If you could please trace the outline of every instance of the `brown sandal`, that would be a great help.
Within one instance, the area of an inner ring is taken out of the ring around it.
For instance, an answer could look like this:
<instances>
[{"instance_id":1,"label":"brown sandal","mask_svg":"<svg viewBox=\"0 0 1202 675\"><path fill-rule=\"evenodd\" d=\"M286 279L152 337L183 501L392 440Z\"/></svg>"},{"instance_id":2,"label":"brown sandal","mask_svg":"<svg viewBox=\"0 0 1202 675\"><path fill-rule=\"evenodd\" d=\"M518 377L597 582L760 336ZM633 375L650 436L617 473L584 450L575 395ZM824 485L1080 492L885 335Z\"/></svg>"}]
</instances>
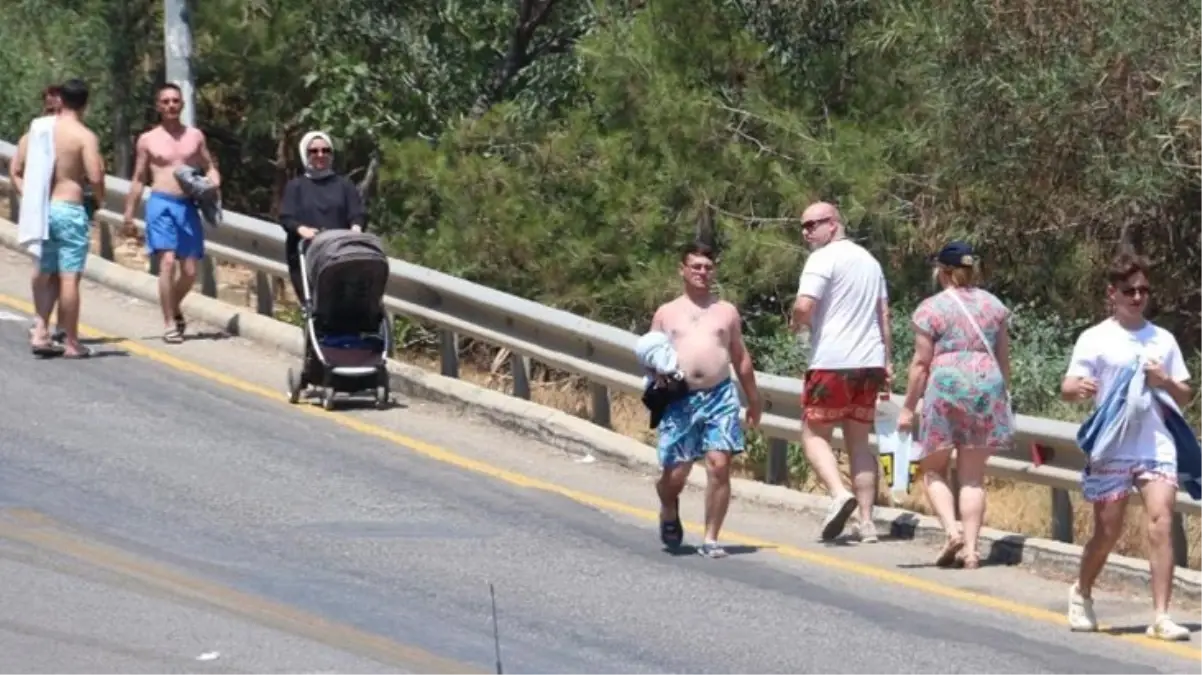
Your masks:
<instances>
[{"instance_id":1,"label":"brown sandal","mask_svg":"<svg viewBox=\"0 0 1202 675\"><path fill-rule=\"evenodd\" d=\"M964 545L964 541L962 535L956 535L948 538L947 542L934 563L938 567L949 567L953 565L956 560L957 555Z\"/></svg>"}]
</instances>

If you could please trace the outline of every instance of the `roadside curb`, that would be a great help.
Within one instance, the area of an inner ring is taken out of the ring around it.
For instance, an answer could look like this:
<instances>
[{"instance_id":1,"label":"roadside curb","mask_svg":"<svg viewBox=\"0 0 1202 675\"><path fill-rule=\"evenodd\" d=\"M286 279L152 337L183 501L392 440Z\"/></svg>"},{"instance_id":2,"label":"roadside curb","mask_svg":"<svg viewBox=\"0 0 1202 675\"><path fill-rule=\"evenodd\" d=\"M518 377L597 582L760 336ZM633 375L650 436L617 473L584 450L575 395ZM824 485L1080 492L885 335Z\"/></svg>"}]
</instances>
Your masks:
<instances>
[{"instance_id":1,"label":"roadside curb","mask_svg":"<svg viewBox=\"0 0 1202 675\"><path fill-rule=\"evenodd\" d=\"M394 390L408 396L451 405L463 411L470 412L517 433L534 438L567 452L595 456L634 470L659 473L655 448L562 411L390 359L388 365ZM193 292L182 304L185 314L235 335L298 358L303 352L303 336L299 327ZM1037 572L1053 572L1059 577L1075 575L1083 547L983 527L980 535L982 552L990 564L1021 565ZM733 478L732 494L736 499L823 518L830 498L742 478ZM84 278L146 302L157 303L157 279L146 273L125 267L89 254ZM943 532L936 518L889 507L876 507L873 521L884 535L938 545L945 541ZM1125 556L1111 555L1099 581L1105 585L1122 586L1145 593L1150 581L1149 562ZM1175 568L1174 593L1192 600L1202 599L1202 571ZM23 252L17 244L16 225L1 220L0 245ZM695 488L704 488L705 477L694 472L688 483Z\"/></svg>"}]
</instances>

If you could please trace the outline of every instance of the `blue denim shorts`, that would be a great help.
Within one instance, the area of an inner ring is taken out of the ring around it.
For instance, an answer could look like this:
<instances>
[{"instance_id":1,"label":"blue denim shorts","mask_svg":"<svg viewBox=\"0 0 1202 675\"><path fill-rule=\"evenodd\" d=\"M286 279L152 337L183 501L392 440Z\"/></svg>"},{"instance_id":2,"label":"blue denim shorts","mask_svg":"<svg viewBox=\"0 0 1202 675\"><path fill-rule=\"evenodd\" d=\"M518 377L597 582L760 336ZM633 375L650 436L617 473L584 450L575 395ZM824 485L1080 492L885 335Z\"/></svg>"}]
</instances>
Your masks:
<instances>
[{"instance_id":1,"label":"blue denim shorts","mask_svg":"<svg viewBox=\"0 0 1202 675\"><path fill-rule=\"evenodd\" d=\"M1176 486L1178 482L1178 471L1175 463L1147 459L1143 460L1111 460L1098 465L1089 466L1082 474L1082 487L1084 500L1091 503L1102 503L1116 501L1129 496L1138 484L1153 481L1166 482Z\"/></svg>"}]
</instances>

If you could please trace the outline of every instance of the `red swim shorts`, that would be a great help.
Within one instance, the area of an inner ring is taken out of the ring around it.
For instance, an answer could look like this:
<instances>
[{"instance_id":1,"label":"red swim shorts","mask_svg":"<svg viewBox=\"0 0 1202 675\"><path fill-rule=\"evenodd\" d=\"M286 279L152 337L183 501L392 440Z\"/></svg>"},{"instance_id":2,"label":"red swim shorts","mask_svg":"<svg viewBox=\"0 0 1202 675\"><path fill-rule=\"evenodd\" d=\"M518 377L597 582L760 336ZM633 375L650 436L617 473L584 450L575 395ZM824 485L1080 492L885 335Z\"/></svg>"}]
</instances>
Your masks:
<instances>
[{"instance_id":1,"label":"red swim shorts","mask_svg":"<svg viewBox=\"0 0 1202 675\"><path fill-rule=\"evenodd\" d=\"M869 424L873 423L878 396L885 383L886 373L885 368L859 368L855 369L825 370L818 369L806 371L801 402L804 421L819 423L835 423L849 420Z\"/></svg>"}]
</instances>

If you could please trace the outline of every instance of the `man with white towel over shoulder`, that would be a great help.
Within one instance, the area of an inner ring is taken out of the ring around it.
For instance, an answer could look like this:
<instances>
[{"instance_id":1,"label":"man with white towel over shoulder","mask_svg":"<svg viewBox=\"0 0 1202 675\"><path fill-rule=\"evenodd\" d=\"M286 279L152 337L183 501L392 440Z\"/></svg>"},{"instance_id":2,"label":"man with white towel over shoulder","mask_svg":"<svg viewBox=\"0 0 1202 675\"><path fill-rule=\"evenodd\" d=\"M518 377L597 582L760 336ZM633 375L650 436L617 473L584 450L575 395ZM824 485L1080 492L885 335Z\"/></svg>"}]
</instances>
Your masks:
<instances>
[{"instance_id":1,"label":"man with white towel over shoulder","mask_svg":"<svg viewBox=\"0 0 1202 675\"><path fill-rule=\"evenodd\" d=\"M18 244L38 258L38 275L33 284L34 301L37 317L31 340L34 355L85 358L91 352L79 343L78 328L80 308L79 284L90 246L90 215L85 204L85 193L89 187L94 195L104 195L104 166L97 136L81 121L89 99L88 86L77 78L64 83L60 91L61 109L57 116L47 115L33 121L12 165L13 180L22 196L18 227ZM49 333L50 315L54 308L55 294L52 278L58 278L59 323L64 332L63 348L54 344Z\"/></svg>"}]
</instances>

